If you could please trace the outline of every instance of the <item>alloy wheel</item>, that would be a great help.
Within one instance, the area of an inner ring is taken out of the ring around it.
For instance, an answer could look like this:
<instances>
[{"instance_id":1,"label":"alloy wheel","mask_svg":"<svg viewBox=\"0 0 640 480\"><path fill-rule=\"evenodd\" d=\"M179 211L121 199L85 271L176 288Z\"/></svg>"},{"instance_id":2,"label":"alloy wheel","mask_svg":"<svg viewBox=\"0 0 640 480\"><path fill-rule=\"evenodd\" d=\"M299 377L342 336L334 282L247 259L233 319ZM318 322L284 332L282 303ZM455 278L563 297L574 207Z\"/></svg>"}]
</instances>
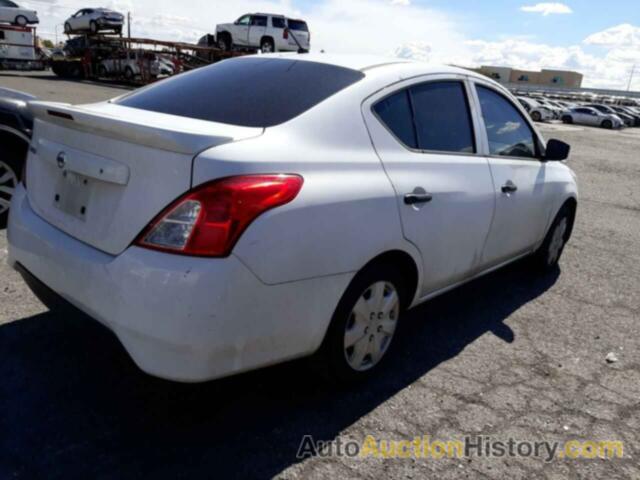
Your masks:
<instances>
[{"instance_id":1,"label":"alloy wheel","mask_svg":"<svg viewBox=\"0 0 640 480\"><path fill-rule=\"evenodd\" d=\"M388 349L396 330L400 312L400 300L398 292L394 285L388 282L381 281L375 283L366 289L355 304L346 325L344 336L344 352L347 362L352 369L361 372L371 369L379 363Z\"/></svg>"},{"instance_id":2,"label":"alloy wheel","mask_svg":"<svg viewBox=\"0 0 640 480\"><path fill-rule=\"evenodd\" d=\"M0 216L9 210L11 200L18 184L18 180L17 175L11 167L0 159Z\"/></svg>"}]
</instances>

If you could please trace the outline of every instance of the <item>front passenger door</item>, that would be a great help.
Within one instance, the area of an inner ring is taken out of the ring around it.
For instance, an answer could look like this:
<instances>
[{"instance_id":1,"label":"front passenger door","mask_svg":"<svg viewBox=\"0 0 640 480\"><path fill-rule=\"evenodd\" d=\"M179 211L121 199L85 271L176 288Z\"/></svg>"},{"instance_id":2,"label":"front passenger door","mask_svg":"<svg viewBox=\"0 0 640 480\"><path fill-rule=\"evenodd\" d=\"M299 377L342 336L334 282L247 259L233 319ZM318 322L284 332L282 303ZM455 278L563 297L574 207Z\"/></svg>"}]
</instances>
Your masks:
<instances>
[{"instance_id":1,"label":"front passenger door","mask_svg":"<svg viewBox=\"0 0 640 480\"><path fill-rule=\"evenodd\" d=\"M245 15L235 22L233 34L233 44L240 46L248 46L249 34L249 29L251 17L250 15Z\"/></svg>"},{"instance_id":2,"label":"front passenger door","mask_svg":"<svg viewBox=\"0 0 640 480\"><path fill-rule=\"evenodd\" d=\"M508 97L491 86L475 82L476 90L481 112L481 117L488 144L489 162L495 186L496 208L494 217L483 255L483 265L494 266L531 251L544 236L550 212L550 205L546 182L546 165L540 159L540 145L536 134L521 112Z\"/></svg>"}]
</instances>

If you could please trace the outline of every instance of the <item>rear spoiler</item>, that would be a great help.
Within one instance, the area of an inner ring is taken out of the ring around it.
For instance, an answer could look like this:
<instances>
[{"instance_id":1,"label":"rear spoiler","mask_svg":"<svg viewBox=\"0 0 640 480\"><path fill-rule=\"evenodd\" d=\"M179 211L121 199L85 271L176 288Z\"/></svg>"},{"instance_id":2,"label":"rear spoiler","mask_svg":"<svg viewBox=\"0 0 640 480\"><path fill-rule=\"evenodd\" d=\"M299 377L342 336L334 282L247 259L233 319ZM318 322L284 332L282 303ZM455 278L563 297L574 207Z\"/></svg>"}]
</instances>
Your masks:
<instances>
[{"instance_id":1,"label":"rear spoiler","mask_svg":"<svg viewBox=\"0 0 640 480\"><path fill-rule=\"evenodd\" d=\"M51 102L31 101L28 105L36 120L58 125L78 131L181 154L197 154L209 148L239 140L258 136L265 132L263 128L242 127L170 115L125 107L110 103L103 103L79 106Z\"/></svg>"}]
</instances>

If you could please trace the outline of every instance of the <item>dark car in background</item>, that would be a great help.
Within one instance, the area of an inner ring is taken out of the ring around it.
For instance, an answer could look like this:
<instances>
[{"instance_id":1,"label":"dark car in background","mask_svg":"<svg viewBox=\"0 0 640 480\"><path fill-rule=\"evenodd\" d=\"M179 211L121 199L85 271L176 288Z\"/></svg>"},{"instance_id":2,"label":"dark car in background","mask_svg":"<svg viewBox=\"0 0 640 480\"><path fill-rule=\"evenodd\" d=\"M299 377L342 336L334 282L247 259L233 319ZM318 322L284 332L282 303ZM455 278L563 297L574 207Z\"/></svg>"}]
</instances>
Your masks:
<instances>
[{"instance_id":1,"label":"dark car in background","mask_svg":"<svg viewBox=\"0 0 640 480\"><path fill-rule=\"evenodd\" d=\"M33 117L27 106L27 102L36 98L26 94L8 89L0 88L0 143L1 147L0 152L0 228L6 227L11 199L22 176L22 172L29 146L33 125Z\"/></svg>"}]
</instances>

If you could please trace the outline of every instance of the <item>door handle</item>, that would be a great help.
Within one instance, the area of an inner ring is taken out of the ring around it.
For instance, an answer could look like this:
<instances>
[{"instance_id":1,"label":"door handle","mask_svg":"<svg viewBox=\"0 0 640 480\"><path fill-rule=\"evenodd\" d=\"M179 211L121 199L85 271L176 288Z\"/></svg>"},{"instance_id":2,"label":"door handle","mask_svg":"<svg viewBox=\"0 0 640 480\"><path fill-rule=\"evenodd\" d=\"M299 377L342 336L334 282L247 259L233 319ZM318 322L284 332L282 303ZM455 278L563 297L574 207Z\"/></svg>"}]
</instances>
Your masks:
<instances>
[{"instance_id":1,"label":"door handle","mask_svg":"<svg viewBox=\"0 0 640 480\"><path fill-rule=\"evenodd\" d=\"M509 181L507 181L505 185L503 185L501 189L503 193L508 194L517 192L518 188L510 179Z\"/></svg>"},{"instance_id":2,"label":"door handle","mask_svg":"<svg viewBox=\"0 0 640 480\"><path fill-rule=\"evenodd\" d=\"M427 203L432 202L433 198L432 194L426 193L412 193L404 195L404 203L407 205L415 205Z\"/></svg>"}]
</instances>

